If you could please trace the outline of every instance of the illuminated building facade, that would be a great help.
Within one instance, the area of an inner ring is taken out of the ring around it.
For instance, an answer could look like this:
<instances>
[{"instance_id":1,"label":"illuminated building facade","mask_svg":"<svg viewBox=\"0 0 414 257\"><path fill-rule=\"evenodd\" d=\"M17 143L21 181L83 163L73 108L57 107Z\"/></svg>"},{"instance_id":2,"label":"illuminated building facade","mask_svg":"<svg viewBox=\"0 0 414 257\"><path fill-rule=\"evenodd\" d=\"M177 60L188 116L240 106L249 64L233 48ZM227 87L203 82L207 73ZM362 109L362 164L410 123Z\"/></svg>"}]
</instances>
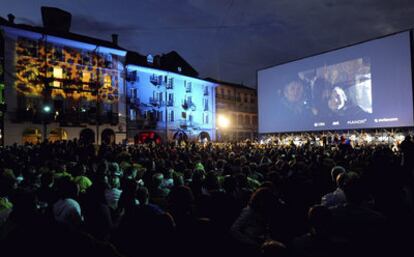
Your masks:
<instances>
[{"instance_id":1,"label":"illuminated building facade","mask_svg":"<svg viewBox=\"0 0 414 257\"><path fill-rule=\"evenodd\" d=\"M128 139L135 142L158 141L173 140L185 139L190 140L215 140L215 83L195 78L198 73L175 52L170 53L160 56L143 56L129 51L127 58L127 98L128 120Z\"/></svg>"},{"instance_id":2,"label":"illuminated building facade","mask_svg":"<svg viewBox=\"0 0 414 257\"><path fill-rule=\"evenodd\" d=\"M4 100L7 110L1 115L1 121L4 144L9 145L14 143L39 142L46 138L52 141L78 138L99 143L108 142L120 142L126 139L125 104L124 98L125 85L123 77L125 50L117 46L116 42L110 42L74 34L67 31L55 30L48 28L14 24L13 21L0 20L1 45L4 51L0 51L0 92L4 87L4 94L0 94L0 100Z\"/></svg>"},{"instance_id":3,"label":"illuminated building facade","mask_svg":"<svg viewBox=\"0 0 414 257\"><path fill-rule=\"evenodd\" d=\"M216 92L216 105L217 117L218 121L217 139L220 141L242 140L249 139L254 139L258 136L257 101L257 93L256 89L248 87L242 85L208 79L213 82L217 83ZM219 126L223 122L229 126Z\"/></svg>"}]
</instances>

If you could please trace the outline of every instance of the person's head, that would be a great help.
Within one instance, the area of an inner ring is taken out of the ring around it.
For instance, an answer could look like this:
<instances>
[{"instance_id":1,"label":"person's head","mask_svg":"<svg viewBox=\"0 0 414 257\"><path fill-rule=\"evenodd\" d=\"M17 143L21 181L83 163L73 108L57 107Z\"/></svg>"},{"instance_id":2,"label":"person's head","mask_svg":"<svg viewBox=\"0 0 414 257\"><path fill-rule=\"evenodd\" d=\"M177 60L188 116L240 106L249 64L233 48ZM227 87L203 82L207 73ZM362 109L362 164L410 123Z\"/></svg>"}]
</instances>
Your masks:
<instances>
[{"instance_id":1,"label":"person's head","mask_svg":"<svg viewBox=\"0 0 414 257\"><path fill-rule=\"evenodd\" d=\"M79 189L78 185L74 182L68 177L66 176L64 176L56 180L56 188L60 199L73 198L71 199L77 198L79 193Z\"/></svg>"},{"instance_id":2,"label":"person's head","mask_svg":"<svg viewBox=\"0 0 414 257\"><path fill-rule=\"evenodd\" d=\"M229 175L228 175L224 177L223 185L223 189L228 193L231 193L235 191L236 189L236 181L234 177Z\"/></svg>"},{"instance_id":3,"label":"person's head","mask_svg":"<svg viewBox=\"0 0 414 257\"><path fill-rule=\"evenodd\" d=\"M288 252L286 246L282 243L278 241L272 240L267 240L269 241L265 241L260 248L260 255L263 257L283 257L288 256Z\"/></svg>"},{"instance_id":4,"label":"person's head","mask_svg":"<svg viewBox=\"0 0 414 257\"><path fill-rule=\"evenodd\" d=\"M108 162L105 160L104 160L100 162L97 167L97 171L96 171L98 175L107 175L108 171Z\"/></svg>"},{"instance_id":5,"label":"person's head","mask_svg":"<svg viewBox=\"0 0 414 257\"><path fill-rule=\"evenodd\" d=\"M109 179L109 184L111 188L114 188L119 189L120 187L120 178L117 176L111 176Z\"/></svg>"},{"instance_id":6,"label":"person's head","mask_svg":"<svg viewBox=\"0 0 414 257\"><path fill-rule=\"evenodd\" d=\"M177 175L179 174L175 173L174 172L173 177L174 186L183 186L184 184L184 179L182 175Z\"/></svg>"},{"instance_id":7,"label":"person's head","mask_svg":"<svg viewBox=\"0 0 414 257\"><path fill-rule=\"evenodd\" d=\"M348 203L353 204L359 205L360 204L367 198L367 189L363 184L358 174L354 172L348 172L348 177L346 181L343 186L343 190L345 194Z\"/></svg>"},{"instance_id":8,"label":"person's head","mask_svg":"<svg viewBox=\"0 0 414 257\"><path fill-rule=\"evenodd\" d=\"M336 183L337 187L341 188L342 190L345 184L346 184L349 177L347 173L345 172L338 174L336 178Z\"/></svg>"},{"instance_id":9,"label":"person's head","mask_svg":"<svg viewBox=\"0 0 414 257\"><path fill-rule=\"evenodd\" d=\"M331 224L332 219L332 215L330 211L327 207L320 205L314 205L309 209L308 214L308 221L311 229L311 233L315 235L324 235L329 232L329 228Z\"/></svg>"},{"instance_id":10,"label":"person's head","mask_svg":"<svg viewBox=\"0 0 414 257\"><path fill-rule=\"evenodd\" d=\"M137 191L137 198L139 202L141 205L145 205L148 204L149 198L149 193L147 188L145 187L139 187Z\"/></svg>"},{"instance_id":11,"label":"person's head","mask_svg":"<svg viewBox=\"0 0 414 257\"><path fill-rule=\"evenodd\" d=\"M44 187L52 187L54 183L54 176L53 172L47 171L49 172L46 172L42 173L41 178L41 186Z\"/></svg>"},{"instance_id":12,"label":"person's head","mask_svg":"<svg viewBox=\"0 0 414 257\"><path fill-rule=\"evenodd\" d=\"M254 192L250 198L249 203L249 207L255 211L262 214L266 214L273 209L277 201L277 199L270 188L264 187L258 189Z\"/></svg>"},{"instance_id":13,"label":"person's head","mask_svg":"<svg viewBox=\"0 0 414 257\"><path fill-rule=\"evenodd\" d=\"M160 187L164 178L163 174L161 173L155 173L152 177L152 184L154 188L156 188Z\"/></svg>"},{"instance_id":14,"label":"person's head","mask_svg":"<svg viewBox=\"0 0 414 257\"><path fill-rule=\"evenodd\" d=\"M220 184L218 178L214 172L208 172L205 179L204 184L207 190L219 190L220 188Z\"/></svg>"},{"instance_id":15,"label":"person's head","mask_svg":"<svg viewBox=\"0 0 414 257\"><path fill-rule=\"evenodd\" d=\"M241 170L241 172L247 176L250 176L251 172L251 170L249 166L243 166Z\"/></svg>"},{"instance_id":16,"label":"person's head","mask_svg":"<svg viewBox=\"0 0 414 257\"><path fill-rule=\"evenodd\" d=\"M331 177L333 182L336 183L337 177L339 174L344 173L346 172L345 168L344 168L341 166L334 166L331 171Z\"/></svg>"},{"instance_id":17,"label":"person's head","mask_svg":"<svg viewBox=\"0 0 414 257\"><path fill-rule=\"evenodd\" d=\"M138 171L136 167L133 165L129 166L128 166L127 170L126 168L125 176L131 179L135 179L137 175Z\"/></svg>"},{"instance_id":18,"label":"person's head","mask_svg":"<svg viewBox=\"0 0 414 257\"><path fill-rule=\"evenodd\" d=\"M108 167L109 171L110 174L115 176L119 176L121 175L121 171L119 166L118 163L114 162L110 162L112 163L109 163Z\"/></svg>"},{"instance_id":19,"label":"person's head","mask_svg":"<svg viewBox=\"0 0 414 257\"><path fill-rule=\"evenodd\" d=\"M172 189L168 197L168 203L170 207L171 210L177 212L186 212L191 211L193 202L194 202L194 197L192 192L190 188L185 186L180 186Z\"/></svg>"}]
</instances>

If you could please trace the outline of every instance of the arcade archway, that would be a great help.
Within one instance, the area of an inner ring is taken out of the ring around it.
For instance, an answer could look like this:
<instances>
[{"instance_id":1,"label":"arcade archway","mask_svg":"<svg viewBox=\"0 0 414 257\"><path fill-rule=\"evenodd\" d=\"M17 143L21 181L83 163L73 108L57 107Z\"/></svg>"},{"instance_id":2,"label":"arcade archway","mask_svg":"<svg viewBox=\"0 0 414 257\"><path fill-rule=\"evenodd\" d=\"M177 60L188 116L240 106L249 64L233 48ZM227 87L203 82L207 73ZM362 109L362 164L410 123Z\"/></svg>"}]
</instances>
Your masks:
<instances>
[{"instance_id":1,"label":"arcade archway","mask_svg":"<svg viewBox=\"0 0 414 257\"><path fill-rule=\"evenodd\" d=\"M92 129L86 128L80 131L79 141L80 141L87 144L96 142L95 141L95 133Z\"/></svg>"},{"instance_id":2,"label":"arcade archway","mask_svg":"<svg viewBox=\"0 0 414 257\"><path fill-rule=\"evenodd\" d=\"M162 138L157 133L152 131L147 131L149 132L141 132L137 134L134 138L135 144L150 143L154 142L157 144L163 143L162 142Z\"/></svg>"},{"instance_id":3,"label":"arcade archway","mask_svg":"<svg viewBox=\"0 0 414 257\"><path fill-rule=\"evenodd\" d=\"M101 138L102 144L111 144L115 143L115 132L111 129L104 129L101 134Z\"/></svg>"},{"instance_id":4,"label":"arcade archway","mask_svg":"<svg viewBox=\"0 0 414 257\"><path fill-rule=\"evenodd\" d=\"M67 140L68 138L67 132L64 129L60 128L56 128L52 130L51 130L48 136L48 140L49 142L53 142Z\"/></svg>"},{"instance_id":5,"label":"arcade archway","mask_svg":"<svg viewBox=\"0 0 414 257\"><path fill-rule=\"evenodd\" d=\"M40 130L35 128L27 128L23 131L22 138L22 142L23 144L28 143L35 144L40 143L42 139L42 135Z\"/></svg>"},{"instance_id":6,"label":"arcade archway","mask_svg":"<svg viewBox=\"0 0 414 257\"><path fill-rule=\"evenodd\" d=\"M198 137L199 141L205 142L206 141L211 141L211 139L209 133L208 133L204 131L200 133Z\"/></svg>"},{"instance_id":7,"label":"arcade archway","mask_svg":"<svg viewBox=\"0 0 414 257\"><path fill-rule=\"evenodd\" d=\"M174 133L173 138L174 142L176 140L180 142L184 141L188 141L188 137L186 133L182 130L178 130L178 131Z\"/></svg>"}]
</instances>

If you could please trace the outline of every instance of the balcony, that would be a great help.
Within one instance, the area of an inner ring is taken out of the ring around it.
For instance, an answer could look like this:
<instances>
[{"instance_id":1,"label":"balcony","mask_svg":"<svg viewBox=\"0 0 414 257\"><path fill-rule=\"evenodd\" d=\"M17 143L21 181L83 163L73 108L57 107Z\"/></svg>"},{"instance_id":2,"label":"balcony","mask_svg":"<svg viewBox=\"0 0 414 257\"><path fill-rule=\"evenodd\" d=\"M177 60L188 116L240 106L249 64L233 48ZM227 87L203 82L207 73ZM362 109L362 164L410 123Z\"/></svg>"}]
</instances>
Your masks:
<instances>
[{"instance_id":1,"label":"balcony","mask_svg":"<svg viewBox=\"0 0 414 257\"><path fill-rule=\"evenodd\" d=\"M139 98L127 98L127 102L130 106L131 108L135 108L135 109L139 108L139 107L141 104L141 102Z\"/></svg>"},{"instance_id":2,"label":"balcony","mask_svg":"<svg viewBox=\"0 0 414 257\"><path fill-rule=\"evenodd\" d=\"M162 84L162 76L151 75L150 77L150 81L154 86L158 86Z\"/></svg>"},{"instance_id":3,"label":"balcony","mask_svg":"<svg viewBox=\"0 0 414 257\"><path fill-rule=\"evenodd\" d=\"M174 88L174 86L173 81L168 81L168 83L166 85L166 89L169 90L173 90Z\"/></svg>"},{"instance_id":4,"label":"balcony","mask_svg":"<svg viewBox=\"0 0 414 257\"><path fill-rule=\"evenodd\" d=\"M169 107L173 107L174 105L174 101L172 100L168 100L167 103L168 108Z\"/></svg>"},{"instance_id":5,"label":"balcony","mask_svg":"<svg viewBox=\"0 0 414 257\"><path fill-rule=\"evenodd\" d=\"M194 126L193 122L191 121L183 120L185 121L180 121L180 128L182 129L186 129L190 128Z\"/></svg>"},{"instance_id":6,"label":"balcony","mask_svg":"<svg viewBox=\"0 0 414 257\"><path fill-rule=\"evenodd\" d=\"M153 107L157 107L161 106L161 102L160 100L156 98L150 97L149 101L150 105L155 106Z\"/></svg>"}]
</instances>

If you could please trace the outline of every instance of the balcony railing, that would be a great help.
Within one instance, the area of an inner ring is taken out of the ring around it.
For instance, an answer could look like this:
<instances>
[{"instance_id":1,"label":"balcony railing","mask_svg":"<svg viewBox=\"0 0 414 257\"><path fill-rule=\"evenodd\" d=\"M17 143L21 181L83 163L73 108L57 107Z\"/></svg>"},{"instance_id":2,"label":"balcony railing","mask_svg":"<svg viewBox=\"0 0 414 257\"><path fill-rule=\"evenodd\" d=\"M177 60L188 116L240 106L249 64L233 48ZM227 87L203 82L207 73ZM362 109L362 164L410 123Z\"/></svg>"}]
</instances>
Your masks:
<instances>
[{"instance_id":1,"label":"balcony railing","mask_svg":"<svg viewBox=\"0 0 414 257\"><path fill-rule=\"evenodd\" d=\"M156 98L150 97L149 102L151 105L155 106L159 106L161 105L161 101L160 100Z\"/></svg>"},{"instance_id":2,"label":"balcony railing","mask_svg":"<svg viewBox=\"0 0 414 257\"><path fill-rule=\"evenodd\" d=\"M162 84L162 76L151 75L150 77L150 81L153 85L158 86Z\"/></svg>"}]
</instances>

